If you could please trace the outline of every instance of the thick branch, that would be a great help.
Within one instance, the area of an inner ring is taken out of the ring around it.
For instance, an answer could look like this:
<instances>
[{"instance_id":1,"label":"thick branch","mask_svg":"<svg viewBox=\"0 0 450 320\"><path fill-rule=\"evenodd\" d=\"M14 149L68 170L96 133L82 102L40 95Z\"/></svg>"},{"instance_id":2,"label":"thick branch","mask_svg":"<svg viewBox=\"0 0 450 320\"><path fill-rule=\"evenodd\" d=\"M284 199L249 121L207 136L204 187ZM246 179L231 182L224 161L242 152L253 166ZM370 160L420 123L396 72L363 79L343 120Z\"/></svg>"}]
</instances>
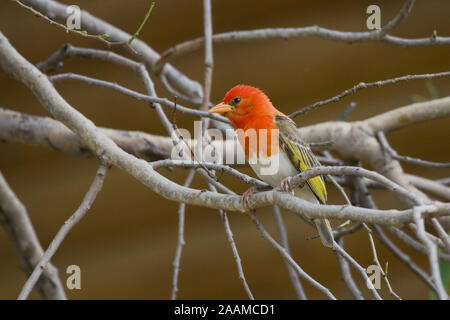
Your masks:
<instances>
[{"instance_id":1,"label":"thick branch","mask_svg":"<svg viewBox=\"0 0 450 320\"><path fill-rule=\"evenodd\" d=\"M415 124L439 118L442 118L450 116L450 96L438 99L416 103L378 115L364 121L374 132L380 131L384 131L385 133L403 128Z\"/></svg>"},{"instance_id":2,"label":"thick branch","mask_svg":"<svg viewBox=\"0 0 450 320\"><path fill-rule=\"evenodd\" d=\"M34 145L85 157L91 157L93 154L87 145L74 133L59 121L50 118L31 115L0 108L0 141L18 143L24 143ZM99 128L100 131L111 139L121 148L127 152L145 160L150 161L169 158L173 145L169 137L165 137L153 135L137 131L127 131Z\"/></svg>"}]
</instances>

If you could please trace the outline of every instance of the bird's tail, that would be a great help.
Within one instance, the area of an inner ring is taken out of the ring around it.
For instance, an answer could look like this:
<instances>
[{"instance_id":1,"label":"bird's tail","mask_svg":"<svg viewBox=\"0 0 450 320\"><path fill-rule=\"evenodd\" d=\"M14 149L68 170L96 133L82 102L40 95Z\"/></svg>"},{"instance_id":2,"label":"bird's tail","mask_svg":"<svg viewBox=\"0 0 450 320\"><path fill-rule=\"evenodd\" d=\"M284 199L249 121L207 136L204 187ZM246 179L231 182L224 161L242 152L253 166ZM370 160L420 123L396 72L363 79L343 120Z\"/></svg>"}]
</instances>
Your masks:
<instances>
[{"instance_id":1,"label":"bird's tail","mask_svg":"<svg viewBox=\"0 0 450 320\"><path fill-rule=\"evenodd\" d=\"M330 224L328 220L326 219L314 219L314 222L319 233L322 242L324 246L332 248L334 243L333 232Z\"/></svg>"}]
</instances>

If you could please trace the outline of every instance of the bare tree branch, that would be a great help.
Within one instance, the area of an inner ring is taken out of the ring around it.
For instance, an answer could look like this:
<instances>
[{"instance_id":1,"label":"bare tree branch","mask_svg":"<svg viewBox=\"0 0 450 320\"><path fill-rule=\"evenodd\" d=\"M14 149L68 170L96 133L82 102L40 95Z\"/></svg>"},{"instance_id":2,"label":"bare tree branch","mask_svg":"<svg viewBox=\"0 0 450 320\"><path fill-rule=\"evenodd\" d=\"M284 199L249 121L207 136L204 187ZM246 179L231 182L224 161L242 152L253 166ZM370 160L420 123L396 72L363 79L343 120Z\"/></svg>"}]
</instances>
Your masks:
<instances>
[{"instance_id":1,"label":"bare tree branch","mask_svg":"<svg viewBox=\"0 0 450 320\"><path fill-rule=\"evenodd\" d=\"M367 275L366 270L355 261L344 249L340 247L338 243L334 242L333 250L337 252L337 254L339 254L345 259L354 267L364 280L372 294L376 300L382 300L377 291L374 287L372 283L369 279Z\"/></svg>"},{"instance_id":2,"label":"bare tree branch","mask_svg":"<svg viewBox=\"0 0 450 320\"><path fill-rule=\"evenodd\" d=\"M409 174L406 175L410 182L416 186L418 188L424 191L432 194L442 198L448 201L450 201L450 187L448 187L438 182L425 178Z\"/></svg>"},{"instance_id":3,"label":"bare tree branch","mask_svg":"<svg viewBox=\"0 0 450 320\"><path fill-rule=\"evenodd\" d=\"M239 278L243 286L246 293L250 300L254 300L254 297L250 289L245 277L240 257L236 246L231 228L229 222L226 212L223 210L219 210L219 213L223 222L228 241L231 247L238 272ZM217 192L216 188L213 185L209 184L209 188L214 192ZM226 193L233 194L235 193L231 190Z\"/></svg>"},{"instance_id":4,"label":"bare tree branch","mask_svg":"<svg viewBox=\"0 0 450 320\"><path fill-rule=\"evenodd\" d=\"M205 65L204 88L204 92L201 110L206 111L208 107L210 96L212 82L213 66L214 62L213 57L212 32L212 25L211 0L203 0L203 7L204 27L205 49Z\"/></svg>"},{"instance_id":5,"label":"bare tree branch","mask_svg":"<svg viewBox=\"0 0 450 320\"><path fill-rule=\"evenodd\" d=\"M343 98L356 92L362 89L371 88L377 87L377 88L381 87L385 85L392 84L403 81L415 80L420 79L430 79L450 76L450 71L445 72L428 74L406 75L390 79L367 83L361 82L351 88L346 90L335 96L312 104L304 107L288 115L292 118L296 117L296 116L305 114L310 111L318 108L325 105L339 101Z\"/></svg>"},{"instance_id":6,"label":"bare tree branch","mask_svg":"<svg viewBox=\"0 0 450 320\"><path fill-rule=\"evenodd\" d=\"M95 85L104 87L109 88L126 95L138 100L146 101L152 103L158 103L173 110L175 108L174 103L169 100L164 98L160 98L148 95L142 94L122 86L116 83L111 82L93 78L86 76L78 74L70 73L64 73L51 76L48 78L53 82L57 82L71 80L75 80L84 82L90 85ZM213 119L222 122L229 123L229 121L222 117L215 114L209 113L205 111L196 110L182 106L177 103L177 110L185 114L192 115L200 117L205 117Z\"/></svg>"},{"instance_id":7,"label":"bare tree branch","mask_svg":"<svg viewBox=\"0 0 450 320\"><path fill-rule=\"evenodd\" d=\"M118 42L127 41L131 38L131 34L127 33L120 29L98 18L84 10L81 10L81 26L82 30L86 30L89 34L108 34L108 40L111 42ZM182 92L190 96L200 98L203 96L201 85L197 82L190 79L170 65L166 65L162 73L166 75L171 84ZM22 0L20 1L57 21L65 21L68 16L67 10L68 6L53 0ZM143 62L152 70L154 63L160 58L159 54L143 41L139 39L135 39L131 45L138 54L131 52L137 59Z\"/></svg>"},{"instance_id":8,"label":"bare tree branch","mask_svg":"<svg viewBox=\"0 0 450 320\"><path fill-rule=\"evenodd\" d=\"M240 172L235 169L226 165L212 163L202 162L201 165L209 169L220 170L230 174L238 178L244 182L248 184L252 184L263 187L269 186L267 184L258 179L256 179ZM200 164L196 162L185 160L175 160L167 159L165 160L161 160L155 161L150 163L154 169L161 167L176 167L195 168L199 168Z\"/></svg>"},{"instance_id":9,"label":"bare tree branch","mask_svg":"<svg viewBox=\"0 0 450 320\"><path fill-rule=\"evenodd\" d=\"M104 43L109 47L117 45L118 46L125 46L137 54L137 51L130 45L135 36L134 35L127 41L111 42L106 39L110 36L104 32L104 34L94 35L88 34L85 30L85 32L79 30L66 27L66 26L51 19L45 15L29 6L24 4L18 0L12 0L15 2L20 5L20 6L29 10L36 16L42 18L50 23L50 24L55 25L64 30L68 33L70 32L78 35L84 37L98 40Z\"/></svg>"},{"instance_id":10,"label":"bare tree branch","mask_svg":"<svg viewBox=\"0 0 450 320\"><path fill-rule=\"evenodd\" d=\"M286 39L309 37L317 37L329 40L338 41L351 44L371 41L384 42L393 45L405 47L409 47L439 45L446 45L450 44L450 37L444 37L433 35L426 38L407 39L386 34L398 25L402 21L406 18L410 11L414 1L408 0L402 8L397 16L384 27L380 30L365 32L348 32L329 29L318 26L317 25L297 28L270 28L242 31L235 31L217 34L213 35L213 44L220 44L234 42L244 42L256 40ZM201 37L178 44L166 50L162 53L160 58L155 64L155 72L162 70L165 64L181 56L199 49L204 45L204 38Z\"/></svg>"},{"instance_id":11,"label":"bare tree branch","mask_svg":"<svg viewBox=\"0 0 450 320\"><path fill-rule=\"evenodd\" d=\"M358 103L351 101L353 102L350 102L342 114L338 117L338 121L345 121L353 110L356 108L357 104Z\"/></svg>"},{"instance_id":12,"label":"bare tree branch","mask_svg":"<svg viewBox=\"0 0 450 320\"><path fill-rule=\"evenodd\" d=\"M381 242L389 248L395 255L424 281L431 289L435 291L435 287L431 282L428 275L410 259L410 257L400 250L384 233L380 226L376 225L373 225L376 234ZM360 177L349 177L356 195L356 201L366 208L377 208L366 186ZM368 232L375 262L381 272L391 294L398 299L401 298L393 291L387 276L379 262L376 251L371 229L366 224L362 223Z\"/></svg>"},{"instance_id":13,"label":"bare tree branch","mask_svg":"<svg viewBox=\"0 0 450 320\"><path fill-rule=\"evenodd\" d=\"M350 292L356 300L364 300L364 297L354 281L351 272L349 262L340 254L336 251L334 251L335 255L337 259L341 274L343 280ZM344 248L344 240L342 237L338 237L337 239L336 237L337 242L340 247Z\"/></svg>"},{"instance_id":14,"label":"bare tree branch","mask_svg":"<svg viewBox=\"0 0 450 320\"><path fill-rule=\"evenodd\" d=\"M47 266L50 260L72 228L81 220L91 207L103 185L103 182L108 168L107 164L100 160L101 162L94 179L90 187L78 209L65 222L56 235L43 255L39 262L35 267L32 273L25 284L17 300L25 300L28 296L42 273Z\"/></svg>"},{"instance_id":15,"label":"bare tree branch","mask_svg":"<svg viewBox=\"0 0 450 320\"><path fill-rule=\"evenodd\" d=\"M41 117L0 108L0 141L18 143L23 143L30 144L84 157L91 157L94 155L86 144L74 133L59 121L46 117ZM111 139L121 148L125 151L137 157L150 161L158 159L165 159L170 157L173 145L170 138L145 133L137 131L128 131L100 128L98 129Z\"/></svg>"},{"instance_id":16,"label":"bare tree branch","mask_svg":"<svg viewBox=\"0 0 450 320\"><path fill-rule=\"evenodd\" d=\"M397 295L393 290L390 283L386 273L384 271L378 259L378 257L374 241L372 234L372 230L364 223L363 224L364 228L366 229L369 236L369 238L373 254L373 258L375 263L378 267L381 273L386 284L391 295L395 297L396 299L401 300L400 296Z\"/></svg>"},{"instance_id":17,"label":"bare tree branch","mask_svg":"<svg viewBox=\"0 0 450 320\"><path fill-rule=\"evenodd\" d=\"M430 240L425 232L424 220L422 216L421 208L414 208L414 220L417 226L417 236L422 242L428 250L428 257L432 276L432 280L436 287L436 293L438 298L442 300L447 300L448 296L443 285L438 262L438 255L437 246Z\"/></svg>"},{"instance_id":18,"label":"bare tree branch","mask_svg":"<svg viewBox=\"0 0 450 320\"><path fill-rule=\"evenodd\" d=\"M377 132L377 136L384 150L394 159L422 166L438 168L450 168L450 162L448 163L442 163L423 160L420 159L407 156L402 156L397 153L389 144L384 133L382 131L378 131L380 132Z\"/></svg>"},{"instance_id":19,"label":"bare tree branch","mask_svg":"<svg viewBox=\"0 0 450 320\"><path fill-rule=\"evenodd\" d=\"M430 276L424 271L405 253L389 239L380 226L375 225L374 228L377 236L381 243L388 247L400 261L401 261L410 269L432 290L436 293L436 288L434 284L430 280Z\"/></svg>"},{"instance_id":20,"label":"bare tree branch","mask_svg":"<svg viewBox=\"0 0 450 320\"><path fill-rule=\"evenodd\" d=\"M444 229L438 220L439 219L434 218L431 218L431 221L433 226L443 243L443 245L446 250L446 251L450 253L450 237L449 235Z\"/></svg>"},{"instance_id":21,"label":"bare tree branch","mask_svg":"<svg viewBox=\"0 0 450 320\"><path fill-rule=\"evenodd\" d=\"M3 176L0 171L0 223L8 234L15 247L21 265L27 275L30 275L40 260L44 252L38 239L25 207L12 190ZM37 283L37 288L44 299L67 299L63 286L59 278L57 270L50 262L47 267L43 272Z\"/></svg>"},{"instance_id":22,"label":"bare tree branch","mask_svg":"<svg viewBox=\"0 0 450 320\"><path fill-rule=\"evenodd\" d=\"M381 37L389 33L395 29L399 24L405 20L411 11L413 6L415 2L415 0L406 0L404 4L401 9L396 16L378 31Z\"/></svg>"},{"instance_id":23,"label":"bare tree branch","mask_svg":"<svg viewBox=\"0 0 450 320\"><path fill-rule=\"evenodd\" d=\"M309 179L319 175L333 174L334 175L354 175L371 179L385 186L387 189L399 194L403 197L410 199L412 203L420 204L420 200L417 196L413 195L404 188L388 179L382 175L376 172L367 170L363 168L359 167L345 166L330 166L328 167L319 167L308 169L304 171L293 177L291 183L292 187L299 186L305 183Z\"/></svg>"},{"instance_id":24,"label":"bare tree branch","mask_svg":"<svg viewBox=\"0 0 450 320\"><path fill-rule=\"evenodd\" d=\"M249 212L249 215L252 220L265 239L269 241L270 243L282 256L296 271L300 277L304 279L311 285L316 288L323 293L330 299L334 300L336 299L329 289L325 287L319 283L310 276L295 262L284 247L279 244L276 240L274 240L266 230L263 225L259 218L258 218L254 212Z\"/></svg>"},{"instance_id":25,"label":"bare tree branch","mask_svg":"<svg viewBox=\"0 0 450 320\"><path fill-rule=\"evenodd\" d=\"M171 300L175 300L178 292L178 281L180 269L180 262L181 258L182 250L185 244L184 234L185 222L185 213L186 203L180 203L178 210L178 218L179 216L178 225L178 236L175 256L173 262L173 275L171 296ZM190 170L184 184L185 187L189 187L195 175L195 170Z\"/></svg>"},{"instance_id":26,"label":"bare tree branch","mask_svg":"<svg viewBox=\"0 0 450 320\"><path fill-rule=\"evenodd\" d=\"M450 97L441 98L429 101L416 103L393 110L368 119L364 121L374 132L382 131L386 133L419 123L439 118L450 117Z\"/></svg>"},{"instance_id":27,"label":"bare tree branch","mask_svg":"<svg viewBox=\"0 0 450 320\"><path fill-rule=\"evenodd\" d=\"M246 293L250 300L254 300L254 297L249 287L244 274L242 265L240 257L234 240L232 231L231 230L226 212L222 210L219 210L220 214L223 221L228 241L229 242L232 249L234 258L236 262L236 265L238 270L239 278L244 288Z\"/></svg>"},{"instance_id":28,"label":"bare tree branch","mask_svg":"<svg viewBox=\"0 0 450 320\"><path fill-rule=\"evenodd\" d=\"M289 255L291 255L290 251L288 238L287 233L280 210L278 206L274 206L272 207L274 219L277 230L279 241L285 249ZM306 300L307 298L298 276L295 270L289 263L285 258L284 260L285 264L288 271L289 277L295 291L298 299L302 300Z\"/></svg>"},{"instance_id":29,"label":"bare tree branch","mask_svg":"<svg viewBox=\"0 0 450 320\"><path fill-rule=\"evenodd\" d=\"M428 256L429 254L428 249L422 244L410 236L406 233L399 229L391 226L386 226L385 229L390 233L400 240L405 244L410 247L424 255ZM438 258L443 261L450 262L450 254L445 253L441 252L438 252Z\"/></svg>"}]
</instances>

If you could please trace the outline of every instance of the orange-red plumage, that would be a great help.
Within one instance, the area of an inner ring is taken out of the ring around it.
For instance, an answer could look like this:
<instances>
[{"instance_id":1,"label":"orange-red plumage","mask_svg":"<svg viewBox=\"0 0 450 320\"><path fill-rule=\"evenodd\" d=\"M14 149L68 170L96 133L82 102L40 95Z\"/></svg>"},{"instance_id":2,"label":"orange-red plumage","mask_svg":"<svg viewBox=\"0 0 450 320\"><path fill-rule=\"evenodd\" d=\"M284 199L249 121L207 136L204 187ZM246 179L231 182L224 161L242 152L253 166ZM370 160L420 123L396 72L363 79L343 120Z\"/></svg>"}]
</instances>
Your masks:
<instances>
[{"instance_id":1,"label":"orange-red plumage","mask_svg":"<svg viewBox=\"0 0 450 320\"><path fill-rule=\"evenodd\" d=\"M225 114L237 130L239 140L244 147L245 153L247 158L257 155L262 154L266 156L271 156L279 152L278 143L278 136L275 136L276 141L272 142L272 137L271 130L278 130L273 118L278 115L283 116L285 115L277 110L272 104L269 98L260 90L254 87L243 85L237 85L226 93L222 103L228 104L232 103L232 99L238 97L242 100L239 103L239 108ZM249 144L249 129L255 130L258 143L255 145ZM267 143L259 143L259 137L266 137Z\"/></svg>"}]
</instances>

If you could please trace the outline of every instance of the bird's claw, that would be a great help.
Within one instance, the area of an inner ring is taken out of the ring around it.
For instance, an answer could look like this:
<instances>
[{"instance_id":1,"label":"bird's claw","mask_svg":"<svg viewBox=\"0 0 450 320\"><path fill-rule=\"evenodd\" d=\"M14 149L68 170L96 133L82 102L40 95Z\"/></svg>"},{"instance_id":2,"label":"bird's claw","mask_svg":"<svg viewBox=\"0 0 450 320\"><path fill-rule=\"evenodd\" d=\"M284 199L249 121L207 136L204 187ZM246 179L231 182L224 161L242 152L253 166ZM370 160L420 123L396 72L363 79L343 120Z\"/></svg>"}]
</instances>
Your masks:
<instances>
[{"instance_id":1,"label":"bird's claw","mask_svg":"<svg viewBox=\"0 0 450 320\"><path fill-rule=\"evenodd\" d=\"M259 191L257 187L252 187L248 189L243 193L242 198L243 205L247 210L251 210L250 209L248 201L251 195L252 195L258 192Z\"/></svg>"},{"instance_id":2,"label":"bird's claw","mask_svg":"<svg viewBox=\"0 0 450 320\"><path fill-rule=\"evenodd\" d=\"M294 195L294 191L291 186L291 177L289 176L281 181L281 189L285 192Z\"/></svg>"},{"instance_id":3,"label":"bird's claw","mask_svg":"<svg viewBox=\"0 0 450 320\"><path fill-rule=\"evenodd\" d=\"M245 191L242 196L243 205L249 212L251 209L249 205L249 198L254 194L260 192L271 190L273 188L270 186L253 186Z\"/></svg>"}]
</instances>

